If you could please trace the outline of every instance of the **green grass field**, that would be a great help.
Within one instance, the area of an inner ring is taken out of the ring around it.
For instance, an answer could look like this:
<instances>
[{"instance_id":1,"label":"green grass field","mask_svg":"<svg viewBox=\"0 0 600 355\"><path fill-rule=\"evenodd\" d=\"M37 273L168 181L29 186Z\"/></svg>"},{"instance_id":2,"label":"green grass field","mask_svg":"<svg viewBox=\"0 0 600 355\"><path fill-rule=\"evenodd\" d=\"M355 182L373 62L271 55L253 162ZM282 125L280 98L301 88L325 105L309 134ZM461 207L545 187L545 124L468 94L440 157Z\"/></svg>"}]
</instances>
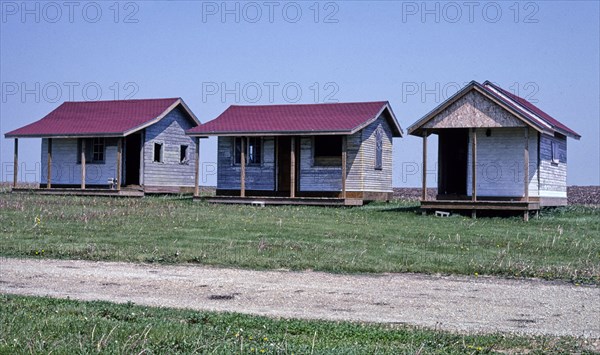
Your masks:
<instances>
[{"instance_id":1,"label":"green grass field","mask_svg":"<svg viewBox=\"0 0 600 355\"><path fill-rule=\"evenodd\" d=\"M415 202L376 203L354 208L332 208L301 206L258 207L234 205L211 205L196 202L184 197L149 197L141 199L47 196L0 193L0 255L13 257L56 258L171 263L197 263L259 269L309 269L333 272L410 272L479 275L487 274L514 277L536 277L566 280L577 283L600 284L600 208L575 206L542 211L540 218L524 222L520 217L472 219L456 215L449 218L419 215Z\"/></svg>"},{"instance_id":2,"label":"green grass field","mask_svg":"<svg viewBox=\"0 0 600 355\"><path fill-rule=\"evenodd\" d=\"M12 354L47 353L108 353L121 354L164 353L205 353L228 354L238 353L259 354L265 353L294 354L365 354L369 353L410 354L468 354L500 352L505 353L592 353L596 345L583 339L544 337L525 337L509 335L463 335L399 325L360 324L356 323L277 319L228 313L219 313L161 308L151 308L128 304L115 304L104 302L79 302L70 300L0 295L0 353Z\"/></svg>"}]
</instances>

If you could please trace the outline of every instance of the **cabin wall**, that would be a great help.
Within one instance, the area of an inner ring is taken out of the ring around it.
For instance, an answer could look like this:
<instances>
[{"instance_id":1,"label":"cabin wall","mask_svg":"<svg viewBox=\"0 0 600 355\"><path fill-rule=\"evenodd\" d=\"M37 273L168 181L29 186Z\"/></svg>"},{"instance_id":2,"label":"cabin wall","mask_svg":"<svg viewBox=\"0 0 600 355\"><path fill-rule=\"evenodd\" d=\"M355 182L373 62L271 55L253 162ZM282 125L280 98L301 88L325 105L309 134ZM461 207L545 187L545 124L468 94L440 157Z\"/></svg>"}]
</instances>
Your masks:
<instances>
[{"instance_id":1,"label":"cabin wall","mask_svg":"<svg viewBox=\"0 0 600 355\"><path fill-rule=\"evenodd\" d=\"M275 146L273 137L264 137L262 143L262 164L258 165L246 165L246 175L245 186L246 190L275 191ZM217 189L230 190L241 190L241 165L234 165L234 158L233 154L234 144L234 137L218 137L218 144L217 185Z\"/></svg>"},{"instance_id":2,"label":"cabin wall","mask_svg":"<svg viewBox=\"0 0 600 355\"><path fill-rule=\"evenodd\" d=\"M540 190L540 197L567 198L567 142L566 137L555 137L544 134L540 134L540 174L539 178ZM552 142L558 145L558 162L552 162Z\"/></svg>"},{"instance_id":3,"label":"cabin wall","mask_svg":"<svg viewBox=\"0 0 600 355\"><path fill-rule=\"evenodd\" d=\"M54 138L52 141L52 168L51 185L81 185L81 164L77 163L78 159L78 138L62 139ZM86 185L104 185L108 186L107 181L110 178L116 178L117 138L105 138L105 160L103 164L91 163L86 163ZM47 163L48 139L43 137L41 147L41 165L42 167L40 181L41 184L47 184Z\"/></svg>"},{"instance_id":4,"label":"cabin wall","mask_svg":"<svg viewBox=\"0 0 600 355\"><path fill-rule=\"evenodd\" d=\"M486 128L477 129L477 195L495 197L524 197L524 161L525 133L523 128L492 128L490 137L486 137ZM530 129L529 134L529 197L538 197L538 133ZM467 173L467 194L472 196L472 131L469 135Z\"/></svg>"},{"instance_id":5,"label":"cabin wall","mask_svg":"<svg viewBox=\"0 0 600 355\"><path fill-rule=\"evenodd\" d=\"M392 162L393 159L392 154L393 134L391 128L384 117L379 117L377 120L365 128L362 132L363 141L360 149L360 153L362 157L361 161L363 173L362 191L383 192L393 192L392 185L392 173L393 175ZM376 151L376 132L379 128L383 132L382 139L382 170L375 169Z\"/></svg>"},{"instance_id":6,"label":"cabin wall","mask_svg":"<svg viewBox=\"0 0 600 355\"><path fill-rule=\"evenodd\" d=\"M182 109L176 108L169 113L160 121L146 128L144 136L143 182L144 186L187 187L193 187L195 180L195 159L197 158L195 138L185 135L185 131L193 127L193 123L188 119ZM163 162L154 162L154 143L163 143ZM183 164L179 161L180 155L180 145L188 145L188 162Z\"/></svg>"},{"instance_id":7,"label":"cabin wall","mask_svg":"<svg viewBox=\"0 0 600 355\"><path fill-rule=\"evenodd\" d=\"M342 191L342 170L341 166L325 166L315 165L313 147L314 142L313 137L300 137L299 185L299 191ZM347 154L347 161L351 159L350 154Z\"/></svg>"}]
</instances>

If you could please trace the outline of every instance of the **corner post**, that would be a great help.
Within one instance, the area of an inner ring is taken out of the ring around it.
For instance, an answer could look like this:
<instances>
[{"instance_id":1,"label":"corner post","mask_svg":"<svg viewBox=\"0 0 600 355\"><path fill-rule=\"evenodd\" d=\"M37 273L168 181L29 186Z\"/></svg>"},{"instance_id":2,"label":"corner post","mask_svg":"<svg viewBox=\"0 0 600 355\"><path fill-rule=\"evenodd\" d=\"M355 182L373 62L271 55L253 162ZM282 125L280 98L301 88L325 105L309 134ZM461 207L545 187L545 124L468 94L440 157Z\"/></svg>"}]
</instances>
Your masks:
<instances>
[{"instance_id":1,"label":"corner post","mask_svg":"<svg viewBox=\"0 0 600 355\"><path fill-rule=\"evenodd\" d=\"M423 130L423 144L422 151L423 155L422 160L422 201L427 201L427 138L428 138L427 134L427 130Z\"/></svg>"},{"instance_id":2,"label":"corner post","mask_svg":"<svg viewBox=\"0 0 600 355\"><path fill-rule=\"evenodd\" d=\"M86 159L85 155L86 147L86 142L85 138L81 138L81 158L80 156L81 163L81 188L82 190L86 188Z\"/></svg>"},{"instance_id":3,"label":"corner post","mask_svg":"<svg viewBox=\"0 0 600 355\"><path fill-rule=\"evenodd\" d=\"M47 145L47 188L50 189L51 187L51 182L52 168L51 170L52 162L52 138L48 138Z\"/></svg>"},{"instance_id":4,"label":"corner post","mask_svg":"<svg viewBox=\"0 0 600 355\"><path fill-rule=\"evenodd\" d=\"M476 168L477 162L477 137L476 128L472 128L472 143L471 147L472 153L472 167L471 165L472 171L472 201L477 201L477 172Z\"/></svg>"},{"instance_id":5,"label":"corner post","mask_svg":"<svg viewBox=\"0 0 600 355\"><path fill-rule=\"evenodd\" d=\"M119 137L121 138L118 138L117 151L117 156L116 169L117 179L116 190L120 192L121 186L121 179L122 159L122 152L123 138Z\"/></svg>"},{"instance_id":6,"label":"corner post","mask_svg":"<svg viewBox=\"0 0 600 355\"><path fill-rule=\"evenodd\" d=\"M246 193L245 189L246 171L246 141L245 137L240 137L241 141L241 159L240 157L241 173L240 179L241 183L240 190L240 195L241 197L245 197Z\"/></svg>"},{"instance_id":7,"label":"corner post","mask_svg":"<svg viewBox=\"0 0 600 355\"><path fill-rule=\"evenodd\" d=\"M342 169L342 198L346 200L346 190L347 168L347 136L344 135L342 138L342 161L341 165Z\"/></svg>"},{"instance_id":8,"label":"corner post","mask_svg":"<svg viewBox=\"0 0 600 355\"><path fill-rule=\"evenodd\" d=\"M291 163L290 174L290 196L291 198L295 198L296 182L296 167L295 148L296 144L295 141L295 137L291 137L291 146L290 159Z\"/></svg>"},{"instance_id":9,"label":"corner post","mask_svg":"<svg viewBox=\"0 0 600 355\"><path fill-rule=\"evenodd\" d=\"M199 171L200 151L200 137L196 137L196 149L195 166L195 170L194 197L198 197L199 195Z\"/></svg>"},{"instance_id":10,"label":"corner post","mask_svg":"<svg viewBox=\"0 0 600 355\"><path fill-rule=\"evenodd\" d=\"M14 157L13 176L13 189L17 187L18 171L18 138L15 138L14 143Z\"/></svg>"}]
</instances>

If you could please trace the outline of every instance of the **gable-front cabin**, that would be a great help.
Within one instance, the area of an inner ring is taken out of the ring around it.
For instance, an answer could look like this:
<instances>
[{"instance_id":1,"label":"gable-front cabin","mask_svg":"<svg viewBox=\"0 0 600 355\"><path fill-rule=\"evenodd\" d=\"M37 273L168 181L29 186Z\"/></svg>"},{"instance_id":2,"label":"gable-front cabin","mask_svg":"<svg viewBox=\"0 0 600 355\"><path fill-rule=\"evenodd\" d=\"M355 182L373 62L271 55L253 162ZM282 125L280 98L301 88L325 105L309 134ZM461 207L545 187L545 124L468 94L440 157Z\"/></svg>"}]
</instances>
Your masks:
<instances>
[{"instance_id":1,"label":"gable-front cabin","mask_svg":"<svg viewBox=\"0 0 600 355\"><path fill-rule=\"evenodd\" d=\"M474 217L477 210L522 210L526 220L530 211L535 211L544 206L558 206L567 204L567 138L580 139L580 135L526 100L515 95L490 82L482 84L473 81L414 124L408 130L409 134L423 138L423 192L421 206L424 210L471 210ZM432 134L438 135L438 159L437 180L438 194L434 201L427 200L427 137Z\"/></svg>"},{"instance_id":2,"label":"gable-front cabin","mask_svg":"<svg viewBox=\"0 0 600 355\"><path fill-rule=\"evenodd\" d=\"M187 131L189 135L199 137L218 136L217 196L213 202L251 203L361 204L365 201L376 200L390 200L392 193L392 151L393 137L402 137L402 131L388 102L365 102L359 103L304 104L253 106L231 106L217 118Z\"/></svg>"},{"instance_id":3,"label":"gable-front cabin","mask_svg":"<svg viewBox=\"0 0 600 355\"><path fill-rule=\"evenodd\" d=\"M66 102L40 120L5 134L5 138L15 138L14 188L17 192L19 138L42 138L41 160L42 172L40 181L41 193L113 194L141 195L145 192L179 192L192 191L195 183L194 168L196 160L196 142L184 132L200 123L181 98L165 99L126 100L81 102ZM122 186L128 188L121 191Z\"/></svg>"}]
</instances>

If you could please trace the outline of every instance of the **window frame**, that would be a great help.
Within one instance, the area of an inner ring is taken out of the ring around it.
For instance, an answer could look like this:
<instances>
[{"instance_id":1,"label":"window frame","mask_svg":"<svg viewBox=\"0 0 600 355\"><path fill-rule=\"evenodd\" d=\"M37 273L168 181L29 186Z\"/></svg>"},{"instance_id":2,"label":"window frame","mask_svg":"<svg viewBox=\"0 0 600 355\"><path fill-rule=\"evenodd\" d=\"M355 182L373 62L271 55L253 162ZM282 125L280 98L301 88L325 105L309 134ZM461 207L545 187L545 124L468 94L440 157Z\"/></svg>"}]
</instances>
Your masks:
<instances>
[{"instance_id":1,"label":"window frame","mask_svg":"<svg viewBox=\"0 0 600 355\"><path fill-rule=\"evenodd\" d=\"M263 148L264 144L263 137L256 137L245 137L245 144L243 148L241 147L241 143L242 137L234 137L233 142L233 165L237 166L241 165L241 149L244 149L245 156L246 160L246 166L262 166L263 160ZM258 147L258 151L257 154L252 154L248 153L256 147Z\"/></svg>"},{"instance_id":2,"label":"window frame","mask_svg":"<svg viewBox=\"0 0 600 355\"><path fill-rule=\"evenodd\" d=\"M77 164L82 164L81 157L83 142L85 139L85 160L86 164L105 164L106 160L106 141L104 137L96 137L92 138L79 138L77 141ZM96 159L97 155L101 157L101 159ZM96 147L101 147L97 152Z\"/></svg>"},{"instance_id":3,"label":"window frame","mask_svg":"<svg viewBox=\"0 0 600 355\"><path fill-rule=\"evenodd\" d=\"M343 144L343 135L316 135L312 137L312 148L313 166L341 166L342 162ZM335 147L337 153L338 148L339 150L339 155L335 154L322 154L318 146L320 140L326 140L331 139L339 140L339 148L333 144L328 145L331 147Z\"/></svg>"},{"instance_id":4,"label":"window frame","mask_svg":"<svg viewBox=\"0 0 600 355\"><path fill-rule=\"evenodd\" d=\"M165 164L164 163L164 153L165 147L164 142L160 142L156 141L154 142L153 143L153 152L152 157L153 163ZM160 148L159 159L161 160L156 160L156 149L158 145Z\"/></svg>"},{"instance_id":5,"label":"window frame","mask_svg":"<svg viewBox=\"0 0 600 355\"><path fill-rule=\"evenodd\" d=\"M551 141L551 163L557 165L560 163L560 147L558 143L559 142Z\"/></svg>"},{"instance_id":6,"label":"window frame","mask_svg":"<svg viewBox=\"0 0 600 355\"><path fill-rule=\"evenodd\" d=\"M189 145L183 144L182 143L179 147L179 164L184 165L189 165ZM183 152L183 156L182 158L182 154Z\"/></svg>"},{"instance_id":7,"label":"window frame","mask_svg":"<svg viewBox=\"0 0 600 355\"><path fill-rule=\"evenodd\" d=\"M377 170L383 170L383 131L380 126L375 132L375 154L374 169Z\"/></svg>"}]
</instances>

